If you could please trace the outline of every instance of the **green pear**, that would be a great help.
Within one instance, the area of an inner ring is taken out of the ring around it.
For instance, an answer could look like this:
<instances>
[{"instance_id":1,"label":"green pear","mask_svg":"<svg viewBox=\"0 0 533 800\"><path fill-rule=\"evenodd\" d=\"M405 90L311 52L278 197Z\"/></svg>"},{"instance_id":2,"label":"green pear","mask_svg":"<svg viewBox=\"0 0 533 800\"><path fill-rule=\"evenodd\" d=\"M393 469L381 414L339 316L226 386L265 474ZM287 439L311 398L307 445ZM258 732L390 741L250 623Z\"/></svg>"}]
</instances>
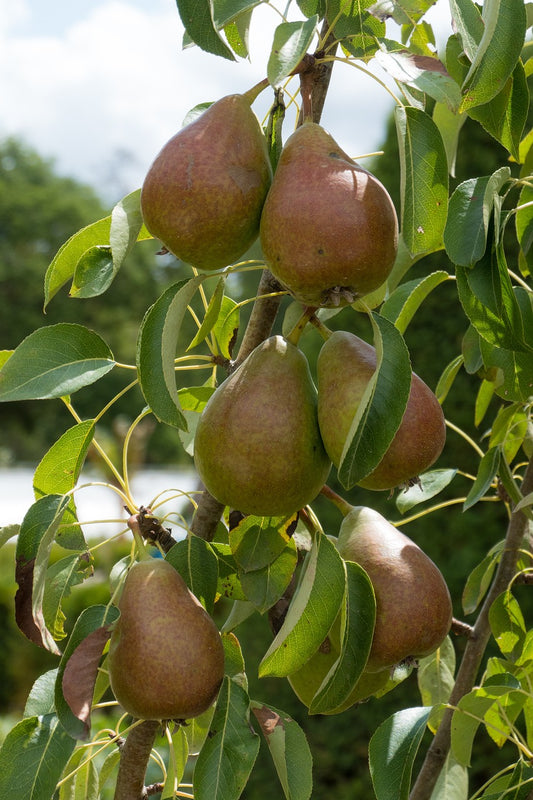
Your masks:
<instances>
[{"instance_id":1,"label":"green pear","mask_svg":"<svg viewBox=\"0 0 533 800\"><path fill-rule=\"evenodd\" d=\"M233 94L220 99L170 139L155 158L146 175L141 192L141 207L145 225L151 234L178 258L203 270L212 270L224 267L240 258L257 238L262 207L271 181L271 169L265 137L245 95Z\"/></svg>"},{"instance_id":2,"label":"green pear","mask_svg":"<svg viewBox=\"0 0 533 800\"><path fill-rule=\"evenodd\" d=\"M206 488L220 502L244 513L260 516L289 516L313 500L322 488L331 467L320 436L317 417L317 397L306 357L297 347L277 334L262 342L245 360L215 391L204 408L195 434L194 457L197 471Z\"/></svg>"},{"instance_id":3,"label":"green pear","mask_svg":"<svg viewBox=\"0 0 533 800\"><path fill-rule=\"evenodd\" d=\"M301 702L308 707L329 671L340 656L341 647L340 638L340 614L336 619L326 639L316 653L298 670L287 677L291 687ZM348 697L340 706L325 713L336 714L346 710L358 702L362 702L384 687L389 680L391 672L387 669L377 672L370 672L364 671L352 688Z\"/></svg>"},{"instance_id":4,"label":"green pear","mask_svg":"<svg viewBox=\"0 0 533 800\"><path fill-rule=\"evenodd\" d=\"M306 122L289 137L284 147L262 212L260 236L265 258L273 274L299 300L307 306L343 306L378 288L390 274L397 252L398 224L394 205L384 186L369 172L362 168L341 150L333 138L318 123Z\"/></svg>"},{"instance_id":5,"label":"green pear","mask_svg":"<svg viewBox=\"0 0 533 800\"><path fill-rule=\"evenodd\" d=\"M108 660L110 683L117 700L126 712L139 719L188 719L203 713L215 700L224 676L224 652L221 638L216 625L196 598L190 591L176 569L163 559L152 558L135 563L129 570L123 588L119 604L121 614L111 636Z\"/></svg>"},{"instance_id":6,"label":"green pear","mask_svg":"<svg viewBox=\"0 0 533 800\"><path fill-rule=\"evenodd\" d=\"M354 334L344 331L335 331L322 346L317 363L318 407L319 424L325 447L334 465L339 466L345 442L363 394L376 368L377 358L375 349ZM407 484L431 466L441 453L445 443L446 432L444 416L440 405L432 390L413 372L409 398L403 418L390 446L377 467L359 483L362 487L374 490L384 490Z\"/></svg>"},{"instance_id":7,"label":"green pear","mask_svg":"<svg viewBox=\"0 0 533 800\"><path fill-rule=\"evenodd\" d=\"M357 563L365 569L373 585L376 598L376 622L370 654L365 670L378 671L407 659L425 656L435 651L449 632L452 619L452 607L449 591L440 570L422 549L373 509L355 506L343 520L339 534L337 547L343 558Z\"/></svg>"}]
</instances>

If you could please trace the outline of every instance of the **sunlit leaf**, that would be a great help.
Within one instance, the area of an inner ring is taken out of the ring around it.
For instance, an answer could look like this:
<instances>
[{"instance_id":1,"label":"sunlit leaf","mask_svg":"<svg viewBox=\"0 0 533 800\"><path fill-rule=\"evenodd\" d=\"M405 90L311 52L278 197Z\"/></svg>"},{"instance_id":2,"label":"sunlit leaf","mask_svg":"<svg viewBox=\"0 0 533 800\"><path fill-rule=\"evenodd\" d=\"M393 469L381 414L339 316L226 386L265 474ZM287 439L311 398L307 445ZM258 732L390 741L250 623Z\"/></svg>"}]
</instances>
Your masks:
<instances>
[{"instance_id":1,"label":"sunlit leaf","mask_svg":"<svg viewBox=\"0 0 533 800\"><path fill-rule=\"evenodd\" d=\"M374 344L377 355L377 368L367 386L356 413L342 453L338 471L339 479L345 488L349 489L369 474L380 462L391 443L402 420L409 395L412 375L408 350L401 335L394 325L380 315L372 314L372 322L374 333Z\"/></svg>"},{"instance_id":2,"label":"sunlit leaf","mask_svg":"<svg viewBox=\"0 0 533 800\"><path fill-rule=\"evenodd\" d=\"M175 567L182 577L191 591L203 605L210 614L213 610L216 593L218 577L218 560L210 544L192 533L174 545L165 556L166 560Z\"/></svg>"},{"instance_id":3,"label":"sunlit leaf","mask_svg":"<svg viewBox=\"0 0 533 800\"><path fill-rule=\"evenodd\" d=\"M396 288L383 304L380 311L381 315L393 322L398 330L403 334L411 320L420 306L433 289L450 278L449 274L443 270L439 270L421 278L417 278L402 284Z\"/></svg>"},{"instance_id":4,"label":"sunlit leaf","mask_svg":"<svg viewBox=\"0 0 533 800\"><path fill-rule=\"evenodd\" d=\"M480 500L489 490L498 471L500 465L501 451L501 447L493 447L486 452L480 461L476 478L463 504L463 510L467 510Z\"/></svg>"},{"instance_id":5,"label":"sunlit leaf","mask_svg":"<svg viewBox=\"0 0 533 800\"><path fill-rule=\"evenodd\" d=\"M312 756L304 733L298 724L288 715L284 712L258 703L252 703L252 711L260 727L272 757L286 800L307 800L311 797L313 785L312 778Z\"/></svg>"},{"instance_id":6,"label":"sunlit leaf","mask_svg":"<svg viewBox=\"0 0 533 800\"><path fill-rule=\"evenodd\" d=\"M35 330L22 341L0 371L0 401L16 401L32 399L50 399L72 394L80 389L97 381L114 367L113 355L104 340L97 334L81 325L69 323L60 323Z\"/></svg>"},{"instance_id":7,"label":"sunlit leaf","mask_svg":"<svg viewBox=\"0 0 533 800\"><path fill-rule=\"evenodd\" d=\"M220 691L210 729L210 733L201 750L194 770L193 781L195 800L238 800L246 784L259 750L260 740L250 723L249 699L244 689L226 676Z\"/></svg>"},{"instance_id":8,"label":"sunlit leaf","mask_svg":"<svg viewBox=\"0 0 533 800\"><path fill-rule=\"evenodd\" d=\"M293 576L298 560L298 555L294 541L290 539L280 554L271 562L260 568L243 572L240 577L241 585L246 596L260 613L263 613L273 606L284 594Z\"/></svg>"},{"instance_id":9,"label":"sunlit leaf","mask_svg":"<svg viewBox=\"0 0 533 800\"><path fill-rule=\"evenodd\" d=\"M230 60L234 60L234 56L222 39L215 26L213 19L213 5L211 0L176 0L180 17L188 37L203 50Z\"/></svg>"},{"instance_id":10,"label":"sunlit leaf","mask_svg":"<svg viewBox=\"0 0 533 800\"><path fill-rule=\"evenodd\" d=\"M342 560L334 546L325 535L316 535L311 551L307 554L302 575L282 626L259 665L259 676L285 676L301 667L314 653L325 638L338 613L345 592L345 572Z\"/></svg>"},{"instance_id":11,"label":"sunlit leaf","mask_svg":"<svg viewBox=\"0 0 533 800\"><path fill-rule=\"evenodd\" d=\"M463 590L462 601L463 609L465 614L470 614L474 612L485 595L487 590L490 585L494 571L500 559L503 548L503 542L500 542L495 545L476 567L471 572L468 577Z\"/></svg>"},{"instance_id":12,"label":"sunlit leaf","mask_svg":"<svg viewBox=\"0 0 533 800\"><path fill-rule=\"evenodd\" d=\"M515 661L521 654L526 634L526 628L523 615L517 600L510 591L504 591L494 600L489 611L489 618L492 634L502 654L511 661Z\"/></svg>"},{"instance_id":13,"label":"sunlit leaf","mask_svg":"<svg viewBox=\"0 0 533 800\"><path fill-rule=\"evenodd\" d=\"M453 479L457 473L457 469L448 469L443 468L429 471L419 476L418 482L398 494L396 500L396 505L398 509L402 514L409 510L420 503L432 498L441 492Z\"/></svg>"},{"instance_id":14,"label":"sunlit leaf","mask_svg":"<svg viewBox=\"0 0 533 800\"><path fill-rule=\"evenodd\" d=\"M272 86L276 86L295 69L309 49L316 33L316 28L318 21L318 17L314 15L305 21L285 22L278 25L274 33L274 39L271 53L268 60L267 71L268 79Z\"/></svg>"},{"instance_id":15,"label":"sunlit leaf","mask_svg":"<svg viewBox=\"0 0 533 800\"><path fill-rule=\"evenodd\" d=\"M397 107L395 111L396 127L398 135L401 172L402 235L406 245L412 255L431 252L442 247L444 229L446 222L448 203L448 170L445 150L439 130L431 118L423 111L410 107Z\"/></svg>"},{"instance_id":16,"label":"sunlit leaf","mask_svg":"<svg viewBox=\"0 0 533 800\"><path fill-rule=\"evenodd\" d=\"M424 707L406 708L394 714L383 722L372 736L369 745L369 763L371 776L377 800L408 800L413 764L432 708Z\"/></svg>"}]
</instances>

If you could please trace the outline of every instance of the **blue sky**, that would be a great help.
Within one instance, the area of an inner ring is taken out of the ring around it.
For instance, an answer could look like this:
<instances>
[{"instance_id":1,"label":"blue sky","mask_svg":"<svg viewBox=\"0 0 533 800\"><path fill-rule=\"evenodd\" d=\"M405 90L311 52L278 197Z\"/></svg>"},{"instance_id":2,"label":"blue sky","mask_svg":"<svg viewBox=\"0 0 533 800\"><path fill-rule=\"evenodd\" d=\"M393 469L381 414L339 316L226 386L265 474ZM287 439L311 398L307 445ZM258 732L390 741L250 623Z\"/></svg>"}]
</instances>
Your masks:
<instances>
[{"instance_id":1,"label":"blue sky","mask_svg":"<svg viewBox=\"0 0 533 800\"><path fill-rule=\"evenodd\" d=\"M245 90L265 76L268 53L279 16L265 5L254 12L250 48L253 60L232 63L201 52L198 48L181 49L183 30L174 0L16 0L0 0L0 138L17 134L46 157L53 158L59 170L99 187L103 192L123 194L138 187L153 157L168 138L175 133L188 110L197 104L233 92ZM376 149L382 141L385 123L392 104L390 97L372 80L339 63L335 70L322 121L344 150L354 157ZM446 0L438 0L434 16L441 28L449 15ZM266 91L254 108L261 118L272 99Z\"/></svg>"}]
</instances>

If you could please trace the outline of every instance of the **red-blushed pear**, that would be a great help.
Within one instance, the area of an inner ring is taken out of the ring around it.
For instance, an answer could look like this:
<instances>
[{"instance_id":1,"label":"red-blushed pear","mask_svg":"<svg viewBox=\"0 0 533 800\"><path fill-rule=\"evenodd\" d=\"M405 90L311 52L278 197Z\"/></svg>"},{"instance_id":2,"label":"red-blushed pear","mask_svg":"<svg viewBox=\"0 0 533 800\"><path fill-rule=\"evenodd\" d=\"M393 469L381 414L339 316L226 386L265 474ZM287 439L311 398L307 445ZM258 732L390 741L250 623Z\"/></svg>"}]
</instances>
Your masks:
<instances>
[{"instance_id":1,"label":"red-blushed pear","mask_svg":"<svg viewBox=\"0 0 533 800\"><path fill-rule=\"evenodd\" d=\"M271 169L265 137L246 95L234 94L221 98L169 140L156 157L145 178L141 193L141 206L144 222L149 232L177 257L203 270L212 270L224 267L239 259L258 237L261 211L271 180Z\"/></svg>"},{"instance_id":2,"label":"red-blushed pear","mask_svg":"<svg viewBox=\"0 0 533 800\"><path fill-rule=\"evenodd\" d=\"M347 436L365 390L376 369L377 359L375 348L350 332L336 330L325 342L320 351L317 363L318 413L320 428L325 447L334 465L339 466ZM444 416L440 405L435 395L417 375L413 373L409 398L403 418L390 446L376 468L358 484L363 487L374 490L384 490L407 484L431 466L441 453L445 443L446 431Z\"/></svg>"},{"instance_id":3,"label":"red-blushed pear","mask_svg":"<svg viewBox=\"0 0 533 800\"><path fill-rule=\"evenodd\" d=\"M111 636L108 660L110 683L117 700L126 712L139 719L188 719L203 713L214 702L224 676L224 652L221 638L215 623L186 585L176 569L163 559L151 558L134 563L128 572L119 602L120 616Z\"/></svg>"},{"instance_id":4,"label":"red-blushed pear","mask_svg":"<svg viewBox=\"0 0 533 800\"><path fill-rule=\"evenodd\" d=\"M354 507L346 516L341 525L337 546L343 558L357 563L365 569L372 583L376 598L376 621L370 654L365 669L376 672L405 660L429 655L437 649L451 629L452 607L450 595L442 573L424 551L376 511L366 507Z\"/></svg>"},{"instance_id":5,"label":"red-blushed pear","mask_svg":"<svg viewBox=\"0 0 533 800\"><path fill-rule=\"evenodd\" d=\"M319 124L305 121L288 139L283 149L263 210L261 220L261 242L265 258L272 273L302 303L309 306L343 306L373 291L386 281L394 263L397 251L398 229L397 215L389 194L377 178L354 162Z\"/></svg>"},{"instance_id":6,"label":"red-blushed pear","mask_svg":"<svg viewBox=\"0 0 533 800\"><path fill-rule=\"evenodd\" d=\"M331 466L320 436L317 417L317 396L305 355L294 345L277 334L269 338L255 348L235 372L230 375L215 391L204 408L197 427L194 444L194 458L197 471L206 488L220 502L244 513L260 516L289 516L314 500L325 482Z\"/></svg>"}]
</instances>

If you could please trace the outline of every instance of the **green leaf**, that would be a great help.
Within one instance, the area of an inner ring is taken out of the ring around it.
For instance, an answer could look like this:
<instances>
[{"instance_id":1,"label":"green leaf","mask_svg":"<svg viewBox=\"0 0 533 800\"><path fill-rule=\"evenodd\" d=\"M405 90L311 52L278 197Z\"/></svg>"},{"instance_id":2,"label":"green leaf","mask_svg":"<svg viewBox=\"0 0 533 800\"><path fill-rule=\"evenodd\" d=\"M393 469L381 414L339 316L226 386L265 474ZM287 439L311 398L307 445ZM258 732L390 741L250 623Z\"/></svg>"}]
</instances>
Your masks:
<instances>
[{"instance_id":1,"label":"green leaf","mask_svg":"<svg viewBox=\"0 0 533 800\"><path fill-rule=\"evenodd\" d=\"M474 419L474 423L476 427L479 427L490 405L490 403L494 395L495 385L493 380L489 380L483 379L480 384L476 397Z\"/></svg>"},{"instance_id":2,"label":"green leaf","mask_svg":"<svg viewBox=\"0 0 533 800\"><path fill-rule=\"evenodd\" d=\"M137 346L137 363L140 386L146 401L158 420L186 431L186 422L179 405L174 372L174 363L179 332L187 307L200 284L207 276L203 275L195 278L181 281L169 287L150 308L146 314L141 325Z\"/></svg>"},{"instance_id":3,"label":"green leaf","mask_svg":"<svg viewBox=\"0 0 533 800\"><path fill-rule=\"evenodd\" d=\"M226 676L220 691L208 738L202 748L195 767L193 781L195 800L238 800L246 784L259 750L260 739L250 725L249 700L243 688Z\"/></svg>"},{"instance_id":4,"label":"green leaf","mask_svg":"<svg viewBox=\"0 0 533 800\"><path fill-rule=\"evenodd\" d=\"M444 103L436 103L433 110L432 117L440 133L446 153L449 173L451 177L455 177L455 169L457 150L460 132L467 118L465 114L459 114L455 113Z\"/></svg>"},{"instance_id":5,"label":"green leaf","mask_svg":"<svg viewBox=\"0 0 533 800\"><path fill-rule=\"evenodd\" d=\"M512 462L523 442L528 429L528 414L521 404L513 404L504 407L499 410L492 424L491 433L489 441L489 447L493 447L497 445L501 445L503 449L503 454L508 463Z\"/></svg>"},{"instance_id":6,"label":"green leaf","mask_svg":"<svg viewBox=\"0 0 533 800\"><path fill-rule=\"evenodd\" d=\"M218 578L217 591L221 596L236 600L246 600L246 596L243 592L237 572L238 568L230 548L229 544L214 541L210 543L217 556L218 562Z\"/></svg>"},{"instance_id":7,"label":"green leaf","mask_svg":"<svg viewBox=\"0 0 533 800\"><path fill-rule=\"evenodd\" d=\"M501 452L500 446L488 449L480 461L476 478L463 504L463 512L477 503L487 492L490 488L494 479L498 472L500 466Z\"/></svg>"},{"instance_id":8,"label":"green leaf","mask_svg":"<svg viewBox=\"0 0 533 800\"><path fill-rule=\"evenodd\" d=\"M457 112L461 101L461 95L460 88L450 76L439 59L410 52L404 48L399 49L397 44L393 42L393 48L388 52L383 49L377 51L375 58L377 63L395 80L414 88L428 95L438 102L445 103L453 112Z\"/></svg>"},{"instance_id":9,"label":"green leaf","mask_svg":"<svg viewBox=\"0 0 533 800\"><path fill-rule=\"evenodd\" d=\"M455 760L452 753L448 753L443 767L440 773L432 793L430 800L467 800L468 796L468 770L462 765Z\"/></svg>"},{"instance_id":10,"label":"green leaf","mask_svg":"<svg viewBox=\"0 0 533 800\"><path fill-rule=\"evenodd\" d=\"M461 354L452 360L444 369L440 377L435 390L436 397L441 405L443 404L446 397L452 386L456 376L464 362L464 357Z\"/></svg>"},{"instance_id":11,"label":"green leaf","mask_svg":"<svg viewBox=\"0 0 533 800\"><path fill-rule=\"evenodd\" d=\"M0 548L8 542L12 538L18 535L20 530L20 525L16 524L9 524L4 526L0 527Z\"/></svg>"},{"instance_id":12,"label":"green leaf","mask_svg":"<svg viewBox=\"0 0 533 800\"><path fill-rule=\"evenodd\" d=\"M394 323L396 328L403 334L419 307L433 289L451 277L447 272L440 270L421 278L414 279L398 286L381 307L380 313L390 321Z\"/></svg>"},{"instance_id":13,"label":"green leaf","mask_svg":"<svg viewBox=\"0 0 533 800\"><path fill-rule=\"evenodd\" d=\"M457 707L452 716L451 729L451 746L453 754L459 764L469 767L474 739L478 729L483 722L485 716L492 706L500 702L511 692L516 691L517 682L514 678L511 685L505 683L500 675L501 685L485 685L474 689L460 700Z\"/></svg>"},{"instance_id":14,"label":"green leaf","mask_svg":"<svg viewBox=\"0 0 533 800\"><path fill-rule=\"evenodd\" d=\"M295 526L297 520L295 516L289 518L271 517L258 517L250 515L242 519L237 526L230 531L229 540L233 555L242 570L256 570L266 566L279 556L289 541L291 531Z\"/></svg>"},{"instance_id":15,"label":"green leaf","mask_svg":"<svg viewBox=\"0 0 533 800\"><path fill-rule=\"evenodd\" d=\"M526 635L526 627L520 607L515 597L508 590L498 596L491 605L489 612L489 618L492 634L501 652L511 661L515 661L521 655Z\"/></svg>"},{"instance_id":16,"label":"green leaf","mask_svg":"<svg viewBox=\"0 0 533 800\"><path fill-rule=\"evenodd\" d=\"M404 513L420 503L424 502L440 493L453 479L457 473L457 469L437 469L424 473L419 476L419 481L397 495L396 501L396 505L400 513Z\"/></svg>"},{"instance_id":17,"label":"green leaf","mask_svg":"<svg viewBox=\"0 0 533 800\"><path fill-rule=\"evenodd\" d=\"M33 488L36 499L47 494L65 494L74 488L81 472L90 445L94 436L95 426L93 420L87 420L71 427L54 443L41 460L34 473L33 480ZM57 533L57 542L68 549L85 550L85 542L83 534L77 521L77 515L74 499L71 498L63 519L61 528Z\"/></svg>"},{"instance_id":18,"label":"green leaf","mask_svg":"<svg viewBox=\"0 0 533 800\"><path fill-rule=\"evenodd\" d=\"M364 569L354 562L346 561L346 589L344 619L341 629L341 652L338 660L333 666L314 696L309 707L309 714L328 713L341 706L348 697L366 665L372 642L376 616L376 602L373 588L369 578Z\"/></svg>"},{"instance_id":19,"label":"green leaf","mask_svg":"<svg viewBox=\"0 0 533 800\"><path fill-rule=\"evenodd\" d=\"M298 555L294 540L290 539L282 551L273 561L262 567L249 571L243 572L240 577L241 586L246 596L259 612L263 613L273 606L283 595L291 580L298 562Z\"/></svg>"},{"instance_id":20,"label":"green leaf","mask_svg":"<svg viewBox=\"0 0 533 800\"><path fill-rule=\"evenodd\" d=\"M318 18L315 14L305 21L285 22L278 25L274 33L274 39L271 53L268 60L267 75L272 86L276 86L294 70L309 49L316 33Z\"/></svg>"},{"instance_id":21,"label":"green leaf","mask_svg":"<svg viewBox=\"0 0 533 800\"><path fill-rule=\"evenodd\" d=\"M210 544L194 534L190 533L182 540L173 545L164 558L177 569L191 591L203 605L210 614L213 610L217 588L218 574L218 560Z\"/></svg>"},{"instance_id":22,"label":"green leaf","mask_svg":"<svg viewBox=\"0 0 533 800\"><path fill-rule=\"evenodd\" d=\"M252 703L252 711L259 724L270 751L286 800L310 800L312 793L312 756L304 733L298 724L288 715L284 712L258 703Z\"/></svg>"},{"instance_id":23,"label":"green leaf","mask_svg":"<svg viewBox=\"0 0 533 800\"><path fill-rule=\"evenodd\" d=\"M494 571L500 559L503 548L503 542L500 542L495 545L476 567L471 572L468 577L463 591L462 600L463 609L465 614L470 614L474 612L485 595L490 585Z\"/></svg>"},{"instance_id":24,"label":"green leaf","mask_svg":"<svg viewBox=\"0 0 533 800\"><path fill-rule=\"evenodd\" d=\"M45 297L44 308L46 308L50 301L64 284L73 277L77 265L83 254L91 248L109 242L109 237L111 226L111 215L82 229L76 233L61 247L49 266L45 275L44 288Z\"/></svg>"},{"instance_id":25,"label":"green leaf","mask_svg":"<svg viewBox=\"0 0 533 800\"><path fill-rule=\"evenodd\" d=\"M166 779L161 794L161 800L173 800L176 796L175 789L182 780L186 765L189 751L187 738L184 729L180 725L173 733L171 739L171 747L168 762Z\"/></svg>"},{"instance_id":26,"label":"green leaf","mask_svg":"<svg viewBox=\"0 0 533 800\"><path fill-rule=\"evenodd\" d=\"M375 5L374 0L360 0L356 4L345 0L327 0L327 18L334 21L333 31L336 38L340 40L344 51L358 59L369 61L378 51L378 39L382 39L385 35L386 30L384 22L372 13Z\"/></svg>"},{"instance_id":27,"label":"green leaf","mask_svg":"<svg viewBox=\"0 0 533 800\"><path fill-rule=\"evenodd\" d=\"M56 641L65 638L67 634L64 629L65 615L62 609L62 603L64 598L69 596L73 586L81 584L85 578L93 574L92 557L88 552L81 555L76 554L70 555L57 561L47 568L42 607L46 627Z\"/></svg>"},{"instance_id":28,"label":"green leaf","mask_svg":"<svg viewBox=\"0 0 533 800\"><path fill-rule=\"evenodd\" d=\"M192 349L205 340L213 328L218 319L220 313L224 291L225 281L224 275L219 280L210 300L203 320L198 331L189 345L187 351Z\"/></svg>"},{"instance_id":29,"label":"green leaf","mask_svg":"<svg viewBox=\"0 0 533 800\"><path fill-rule=\"evenodd\" d=\"M273 676L284 677L297 670L310 658L324 640L336 617L345 592L345 572L342 559L334 546L325 535L317 535L310 550L306 556L301 577L282 626L259 665L259 677Z\"/></svg>"},{"instance_id":30,"label":"green leaf","mask_svg":"<svg viewBox=\"0 0 533 800\"><path fill-rule=\"evenodd\" d=\"M223 41L214 24L213 17L213 3L209 0L176 0L180 17L188 37L203 50L230 60L235 60L231 51Z\"/></svg>"},{"instance_id":31,"label":"green leaf","mask_svg":"<svg viewBox=\"0 0 533 800\"><path fill-rule=\"evenodd\" d=\"M213 334L216 340L221 355L225 358L230 359L233 353L233 349L236 342L239 327L240 317L240 309L237 303L225 295L222 299L221 309L213 328Z\"/></svg>"},{"instance_id":32,"label":"green leaf","mask_svg":"<svg viewBox=\"0 0 533 800\"><path fill-rule=\"evenodd\" d=\"M258 5L258 0L213 0L213 17L216 28L220 30L225 27L230 23L236 20L243 12L250 11Z\"/></svg>"},{"instance_id":33,"label":"green leaf","mask_svg":"<svg viewBox=\"0 0 533 800\"><path fill-rule=\"evenodd\" d=\"M435 733L443 712L442 705L447 703L454 685L455 659L455 652L451 640L448 635L434 653L419 660L417 675L418 686L422 700L425 706L435 706L435 713L431 715L428 721L429 728Z\"/></svg>"},{"instance_id":34,"label":"green leaf","mask_svg":"<svg viewBox=\"0 0 533 800\"><path fill-rule=\"evenodd\" d=\"M94 760L89 758L90 754L86 749L78 748L73 753L65 768L64 772L67 777L72 771L74 774L67 778L61 785L59 789L59 800L98 800L99 794L99 783L98 772Z\"/></svg>"},{"instance_id":35,"label":"green leaf","mask_svg":"<svg viewBox=\"0 0 533 800\"><path fill-rule=\"evenodd\" d=\"M58 781L75 747L75 741L65 732L55 714L47 714L42 716L27 717L16 725L7 735L0 750L0 795L5 798L12 797L15 786L17 800L49 800L53 795Z\"/></svg>"},{"instance_id":36,"label":"green leaf","mask_svg":"<svg viewBox=\"0 0 533 800\"><path fill-rule=\"evenodd\" d=\"M406 708L394 714L383 722L372 736L369 745L369 762L371 776L377 800L408 800L413 763L425 731L431 708L424 707Z\"/></svg>"},{"instance_id":37,"label":"green leaf","mask_svg":"<svg viewBox=\"0 0 533 800\"><path fill-rule=\"evenodd\" d=\"M377 368L367 386L356 413L341 458L338 472L339 480L347 490L351 488L370 473L380 462L395 436L404 414L409 395L412 375L408 351L403 338L395 326L383 317L373 313L371 319L374 332L374 343L377 354Z\"/></svg>"},{"instance_id":38,"label":"green leaf","mask_svg":"<svg viewBox=\"0 0 533 800\"><path fill-rule=\"evenodd\" d=\"M483 7L484 31L463 84L463 99L460 110L467 110L473 107L482 105L488 102L499 93L512 73L520 56L524 41L526 26L526 14L523 0L487 0Z\"/></svg>"},{"instance_id":39,"label":"green leaf","mask_svg":"<svg viewBox=\"0 0 533 800\"><path fill-rule=\"evenodd\" d=\"M55 712L54 692L55 682L58 670L55 668L44 673L37 678L32 687L28 696L22 717L41 716Z\"/></svg>"},{"instance_id":40,"label":"green leaf","mask_svg":"<svg viewBox=\"0 0 533 800\"><path fill-rule=\"evenodd\" d=\"M533 268L533 186L525 184L522 188L517 207L515 218L516 235L519 242L524 261L527 265L530 274Z\"/></svg>"},{"instance_id":41,"label":"green leaf","mask_svg":"<svg viewBox=\"0 0 533 800\"><path fill-rule=\"evenodd\" d=\"M489 226L496 196L511 176L509 167L502 167L490 176L469 179L461 183L454 191L449 202L448 218L444 232L444 243L448 257L454 264L467 267L472 266L481 259L486 249Z\"/></svg>"},{"instance_id":42,"label":"green leaf","mask_svg":"<svg viewBox=\"0 0 533 800\"><path fill-rule=\"evenodd\" d=\"M111 352L104 340L97 334L81 325L68 323L60 323L35 330L21 342L0 371L0 401L16 401L34 399L49 399L71 394L95 382L112 369L115 363Z\"/></svg>"},{"instance_id":43,"label":"green leaf","mask_svg":"<svg viewBox=\"0 0 533 800\"><path fill-rule=\"evenodd\" d=\"M69 296L75 298L89 298L103 294L110 285L114 277L112 252L109 245L97 245L87 250L81 257L77 263Z\"/></svg>"},{"instance_id":44,"label":"green leaf","mask_svg":"<svg viewBox=\"0 0 533 800\"><path fill-rule=\"evenodd\" d=\"M451 14L456 28L460 38L461 46L469 60L473 61L484 32L484 25L482 17L477 5L470 0L449 0Z\"/></svg>"},{"instance_id":45,"label":"green leaf","mask_svg":"<svg viewBox=\"0 0 533 800\"><path fill-rule=\"evenodd\" d=\"M19 587L15 597L15 615L18 626L30 640L56 654L60 652L46 625L43 612L43 600L47 567L50 553L58 527L68 504L69 498L61 495L48 495L36 501L28 510L22 522L17 542L15 578Z\"/></svg>"},{"instance_id":46,"label":"green leaf","mask_svg":"<svg viewBox=\"0 0 533 800\"><path fill-rule=\"evenodd\" d=\"M401 172L401 199L402 235L409 252L413 255L432 252L442 247L444 229L446 222L448 203L448 174L446 154L439 130L431 118L424 111L411 107L397 107L395 111L396 127L398 136Z\"/></svg>"},{"instance_id":47,"label":"green leaf","mask_svg":"<svg viewBox=\"0 0 533 800\"><path fill-rule=\"evenodd\" d=\"M518 352L495 346L481 339L480 343L484 365L488 368L496 367L500 371L501 379L495 385L495 393L506 401L517 402L527 402L531 394L531 387L533 383L533 359L530 353Z\"/></svg>"},{"instance_id":48,"label":"green leaf","mask_svg":"<svg viewBox=\"0 0 533 800\"><path fill-rule=\"evenodd\" d=\"M114 606L95 605L85 608L77 619L60 661L55 688L55 705L57 713L63 727L74 739L85 739L90 735L90 714L98 670L104 647L111 634L111 626L118 618L121 612Z\"/></svg>"}]
</instances>

